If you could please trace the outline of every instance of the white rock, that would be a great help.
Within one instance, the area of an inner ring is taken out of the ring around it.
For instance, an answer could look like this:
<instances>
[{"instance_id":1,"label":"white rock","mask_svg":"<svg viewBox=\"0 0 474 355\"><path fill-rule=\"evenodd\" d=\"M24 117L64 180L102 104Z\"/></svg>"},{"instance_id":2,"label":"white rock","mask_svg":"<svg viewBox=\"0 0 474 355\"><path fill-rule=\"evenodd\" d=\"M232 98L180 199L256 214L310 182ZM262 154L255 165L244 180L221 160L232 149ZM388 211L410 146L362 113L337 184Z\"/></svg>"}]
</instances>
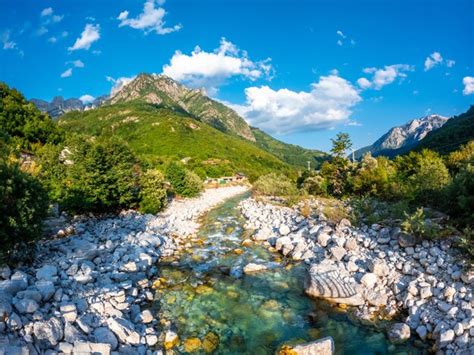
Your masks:
<instances>
[{"instance_id":1,"label":"white rock","mask_svg":"<svg viewBox=\"0 0 474 355\"><path fill-rule=\"evenodd\" d=\"M395 344L399 344L404 342L408 340L409 339L411 334L410 329L410 328L407 324L403 323L396 323L392 325L391 325L388 330L388 336L390 341Z\"/></svg>"},{"instance_id":2,"label":"white rock","mask_svg":"<svg viewBox=\"0 0 474 355\"><path fill-rule=\"evenodd\" d=\"M17 309L20 314L33 313L37 310L38 310L39 306L37 302L35 300L29 299L22 299L15 302L14 303L15 308Z\"/></svg>"},{"instance_id":3,"label":"white rock","mask_svg":"<svg viewBox=\"0 0 474 355\"><path fill-rule=\"evenodd\" d=\"M250 274L253 273L267 270L267 266L262 264L250 263L243 268L243 272L246 274Z\"/></svg>"},{"instance_id":4,"label":"white rock","mask_svg":"<svg viewBox=\"0 0 474 355\"><path fill-rule=\"evenodd\" d=\"M439 347L442 348L446 347L449 344L453 341L455 336L455 332L451 329L448 329L441 332L439 338Z\"/></svg>"},{"instance_id":5,"label":"white rock","mask_svg":"<svg viewBox=\"0 0 474 355\"><path fill-rule=\"evenodd\" d=\"M125 344L138 345L140 342L140 336L135 330L133 324L122 318L118 318L116 319L112 318L107 319L107 324L110 330L117 336L120 341Z\"/></svg>"},{"instance_id":6,"label":"white rock","mask_svg":"<svg viewBox=\"0 0 474 355\"><path fill-rule=\"evenodd\" d=\"M62 324L60 320L54 317L46 321L40 321L34 323L33 328L34 335L37 340L39 344L42 348L50 348L56 346L63 337L63 328Z\"/></svg>"},{"instance_id":7,"label":"white rock","mask_svg":"<svg viewBox=\"0 0 474 355\"><path fill-rule=\"evenodd\" d=\"M36 278L46 280L53 281L56 277L58 271L56 267L52 265L45 265L36 271Z\"/></svg>"},{"instance_id":8,"label":"white rock","mask_svg":"<svg viewBox=\"0 0 474 355\"><path fill-rule=\"evenodd\" d=\"M290 232L290 228L285 224L281 224L279 228L279 231L280 235L285 236L289 234Z\"/></svg>"},{"instance_id":9,"label":"white rock","mask_svg":"<svg viewBox=\"0 0 474 355\"><path fill-rule=\"evenodd\" d=\"M360 281L363 285L370 289L372 289L375 285L376 284L378 279L376 275L373 273L367 273L363 275Z\"/></svg>"},{"instance_id":10,"label":"white rock","mask_svg":"<svg viewBox=\"0 0 474 355\"><path fill-rule=\"evenodd\" d=\"M72 303L67 303L69 304L64 304L60 306L60 310L65 321L73 323L76 320L77 316L77 312L76 305Z\"/></svg>"},{"instance_id":11,"label":"white rock","mask_svg":"<svg viewBox=\"0 0 474 355\"><path fill-rule=\"evenodd\" d=\"M146 324L152 322L154 318L150 310L144 310L143 312L142 310L140 317L142 322Z\"/></svg>"}]
</instances>

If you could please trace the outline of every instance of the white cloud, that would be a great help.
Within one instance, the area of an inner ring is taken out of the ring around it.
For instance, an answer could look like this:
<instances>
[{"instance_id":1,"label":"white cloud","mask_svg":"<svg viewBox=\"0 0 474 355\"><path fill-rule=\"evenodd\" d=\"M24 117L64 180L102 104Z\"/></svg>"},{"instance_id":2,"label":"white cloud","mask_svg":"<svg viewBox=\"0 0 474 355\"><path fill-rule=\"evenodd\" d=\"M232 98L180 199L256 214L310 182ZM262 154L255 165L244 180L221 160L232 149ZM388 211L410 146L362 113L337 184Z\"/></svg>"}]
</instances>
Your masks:
<instances>
[{"instance_id":1,"label":"white cloud","mask_svg":"<svg viewBox=\"0 0 474 355\"><path fill-rule=\"evenodd\" d=\"M49 16L53 14L53 9L51 7L47 7L49 8L46 8L41 11L41 15L42 17Z\"/></svg>"},{"instance_id":2,"label":"white cloud","mask_svg":"<svg viewBox=\"0 0 474 355\"><path fill-rule=\"evenodd\" d=\"M393 65L389 65L382 68L368 67L370 68L364 68L363 72L367 74L371 74L372 76L371 80L365 78L361 78L357 81L359 85L362 89L366 89L372 87L377 90L380 90L382 87L392 83L398 78L402 80L407 77L406 72L414 70L414 67L406 64L395 64Z\"/></svg>"},{"instance_id":3,"label":"white cloud","mask_svg":"<svg viewBox=\"0 0 474 355\"><path fill-rule=\"evenodd\" d=\"M137 76L127 77L120 77L116 79L112 77L108 76L106 76L107 81L111 82L113 85L111 89L110 95L111 97L115 95L121 88L131 82Z\"/></svg>"},{"instance_id":4,"label":"white cloud","mask_svg":"<svg viewBox=\"0 0 474 355\"><path fill-rule=\"evenodd\" d=\"M17 43L12 40L11 39L11 34L10 30L6 30L1 34L0 39L4 50L13 49L17 49Z\"/></svg>"},{"instance_id":5,"label":"white cloud","mask_svg":"<svg viewBox=\"0 0 474 355\"><path fill-rule=\"evenodd\" d=\"M129 11L122 11L117 18L120 22L119 27L128 26L135 29L143 30L147 34L154 31L158 34L163 35L177 31L178 31L183 27L179 24L172 27L166 27L164 19L166 12L162 7L155 8L155 3L159 6L164 4L164 1L147 0L144 5L142 13L135 18L129 18Z\"/></svg>"},{"instance_id":6,"label":"white cloud","mask_svg":"<svg viewBox=\"0 0 474 355\"><path fill-rule=\"evenodd\" d=\"M337 35L344 39L346 38L346 37L342 31L341 30L337 30L336 33Z\"/></svg>"},{"instance_id":7,"label":"white cloud","mask_svg":"<svg viewBox=\"0 0 474 355\"><path fill-rule=\"evenodd\" d=\"M469 95L474 93L474 77L467 76L463 78L463 82L464 86L463 93L465 95Z\"/></svg>"},{"instance_id":8,"label":"white cloud","mask_svg":"<svg viewBox=\"0 0 474 355\"><path fill-rule=\"evenodd\" d=\"M55 36L51 36L53 37L48 38L48 42L52 43L56 43L57 42L57 38Z\"/></svg>"},{"instance_id":9,"label":"white cloud","mask_svg":"<svg viewBox=\"0 0 474 355\"><path fill-rule=\"evenodd\" d=\"M446 61L446 63L447 67L448 67L450 68L454 66L456 62L453 60L450 59Z\"/></svg>"},{"instance_id":10,"label":"white cloud","mask_svg":"<svg viewBox=\"0 0 474 355\"><path fill-rule=\"evenodd\" d=\"M220 46L212 52L203 51L197 45L190 55L184 54L177 50L172 57L169 64L163 66L163 74L188 85L192 87L205 87L211 93L216 92L218 86L224 84L226 80L232 77L242 77L253 81L262 78L270 79L274 67L269 63L271 59L255 62L249 59L247 52L240 49L232 43L223 38L220 40Z\"/></svg>"},{"instance_id":11,"label":"white cloud","mask_svg":"<svg viewBox=\"0 0 474 355\"><path fill-rule=\"evenodd\" d=\"M83 62L80 60L77 60L73 61L67 63L71 63L74 67L79 68L83 68L85 66Z\"/></svg>"},{"instance_id":12,"label":"white cloud","mask_svg":"<svg viewBox=\"0 0 474 355\"><path fill-rule=\"evenodd\" d=\"M434 52L428 56L425 60L424 65L424 70L427 71L440 64L443 62L443 59L440 53L438 52Z\"/></svg>"},{"instance_id":13,"label":"white cloud","mask_svg":"<svg viewBox=\"0 0 474 355\"><path fill-rule=\"evenodd\" d=\"M336 41L337 45L342 46L344 46L344 44L348 43L352 46L353 46L357 43L352 39L350 38L340 30L337 30L336 33L338 40Z\"/></svg>"},{"instance_id":14,"label":"white cloud","mask_svg":"<svg viewBox=\"0 0 474 355\"><path fill-rule=\"evenodd\" d=\"M310 92L301 91L297 92L287 89L274 90L267 86L255 87L250 87L245 90L246 100L246 105L231 105L238 112L252 125L263 129L271 133L286 134L293 132L310 131L331 128L340 123L350 123L349 118L352 112L351 108L362 100L356 88L348 81L336 75L321 76L318 83L312 83Z\"/></svg>"},{"instance_id":15,"label":"white cloud","mask_svg":"<svg viewBox=\"0 0 474 355\"><path fill-rule=\"evenodd\" d=\"M83 104L87 104L92 103L95 99L96 98L88 94L84 94L86 95L83 95L78 99L81 100Z\"/></svg>"},{"instance_id":16,"label":"white cloud","mask_svg":"<svg viewBox=\"0 0 474 355\"><path fill-rule=\"evenodd\" d=\"M73 72L72 68L69 68L61 74L60 77L63 78L71 77L73 73Z\"/></svg>"},{"instance_id":17,"label":"white cloud","mask_svg":"<svg viewBox=\"0 0 474 355\"><path fill-rule=\"evenodd\" d=\"M342 40L339 39L337 42L337 43L339 46L343 46L343 44Z\"/></svg>"},{"instance_id":18,"label":"white cloud","mask_svg":"<svg viewBox=\"0 0 474 355\"><path fill-rule=\"evenodd\" d=\"M42 26L36 31L36 35L39 36L41 36L47 33L48 33L49 30L44 26Z\"/></svg>"},{"instance_id":19,"label":"white cloud","mask_svg":"<svg viewBox=\"0 0 474 355\"><path fill-rule=\"evenodd\" d=\"M357 84L359 85L361 89L366 89L371 87L372 85L372 83L367 79L363 77L362 77L357 80Z\"/></svg>"},{"instance_id":20,"label":"white cloud","mask_svg":"<svg viewBox=\"0 0 474 355\"><path fill-rule=\"evenodd\" d=\"M94 42L100 39L100 27L97 23L97 25L90 24L86 24L85 28L81 34L82 35L78 38L77 38L73 46L68 48L71 51L82 49L88 50L93 42Z\"/></svg>"}]
</instances>

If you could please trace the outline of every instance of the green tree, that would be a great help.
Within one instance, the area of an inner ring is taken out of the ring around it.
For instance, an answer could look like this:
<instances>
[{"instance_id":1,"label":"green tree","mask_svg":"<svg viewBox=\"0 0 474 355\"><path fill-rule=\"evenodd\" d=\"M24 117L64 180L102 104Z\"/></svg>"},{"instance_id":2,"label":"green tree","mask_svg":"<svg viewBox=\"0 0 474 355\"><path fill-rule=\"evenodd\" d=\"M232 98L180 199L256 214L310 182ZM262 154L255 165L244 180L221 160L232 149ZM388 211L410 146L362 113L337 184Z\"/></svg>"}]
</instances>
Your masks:
<instances>
[{"instance_id":1,"label":"green tree","mask_svg":"<svg viewBox=\"0 0 474 355\"><path fill-rule=\"evenodd\" d=\"M165 185L165 179L163 173L158 170L150 169L143 173L140 179L140 210L144 213L148 213L155 214L166 206L167 198L167 191Z\"/></svg>"},{"instance_id":2,"label":"green tree","mask_svg":"<svg viewBox=\"0 0 474 355\"><path fill-rule=\"evenodd\" d=\"M275 173L269 173L271 174L264 175L258 178L255 182L253 186L255 191L260 194L268 196L292 196L297 194L297 190L295 185L289 178L284 175Z\"/></svg>"},{"instance_id":3,"label":"green tree","mask_svg":"<svg viewBox=\"0 0 474 355\"><path fill-rule=\"evenodd\" d=\"M334 157L344 158L346 155L348 150L352 148L352 143L350 139L349 134L340 132L336 136L336 138L332 139L331 138L332 144L332 146L331 151Z\"/></svg>"}]
</instances>

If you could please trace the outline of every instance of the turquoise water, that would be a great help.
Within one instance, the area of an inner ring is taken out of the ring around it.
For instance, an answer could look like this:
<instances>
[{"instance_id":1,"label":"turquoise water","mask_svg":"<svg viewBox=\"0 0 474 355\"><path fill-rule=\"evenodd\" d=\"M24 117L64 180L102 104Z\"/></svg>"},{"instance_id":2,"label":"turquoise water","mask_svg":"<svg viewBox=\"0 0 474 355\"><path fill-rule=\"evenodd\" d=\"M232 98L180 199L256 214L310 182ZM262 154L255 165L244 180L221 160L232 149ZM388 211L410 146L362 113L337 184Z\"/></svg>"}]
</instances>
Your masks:
<instances>
[{"instance_id":1,"label":"turquoise water","mask_svg":"<svg viewBox=\"0 0 474 355\"><path fill-rule=\"evenodd\" d=\"M333 336L337 354L417 354L422 352L411 345L395 346L388 342L383 332L378 332L374 328L353 323L344 312L321 302L317 302L306 297L303 292L303 282L305 274L304 264L293 264L255 244L244 248L241 244L245 236L242 217L236 207L245 195L230 200L213 210L205 217L197 238L178 259L160 266L161 286L157 289L155 305L158 317L164 323L169 322L180 337L180 343L174 350L182 354L199 347L197 353L212 350L217 354L274 354L283 344L314 340L326 336ZM275 262L272 270L236 278L235 270L249 262Z\"/></svg>"}]
</instances>

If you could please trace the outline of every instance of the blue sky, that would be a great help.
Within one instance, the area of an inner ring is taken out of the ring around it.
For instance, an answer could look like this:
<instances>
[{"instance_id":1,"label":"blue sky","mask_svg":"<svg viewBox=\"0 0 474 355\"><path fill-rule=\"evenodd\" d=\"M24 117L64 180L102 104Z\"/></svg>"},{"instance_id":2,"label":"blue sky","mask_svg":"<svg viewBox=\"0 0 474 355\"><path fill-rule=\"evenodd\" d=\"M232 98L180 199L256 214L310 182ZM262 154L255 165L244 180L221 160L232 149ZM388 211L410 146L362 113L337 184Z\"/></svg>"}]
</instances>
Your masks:
<instances>
[{"instance_id":1,"label":"blue sky","mask_svg":"<svg viewBox=\"0 0 474 355\"><path fill-rule=\"evenodd\" d=\"M474 2L470 0L430 1L411 0L313 1L258 1L110 0L90 1L0 0L0 79L23 92L27 98L51 99L55 96L90 98L109 93L140 72L165 73L190 86L205 87L209 95L232 106L253 125L258 126L284 141L325 150L330 149L330 139L339 131L349 132L356 148L369 144L391 127L430 113L450 116L464 112L474 101Z\"/></svg>"}]
</instances>

